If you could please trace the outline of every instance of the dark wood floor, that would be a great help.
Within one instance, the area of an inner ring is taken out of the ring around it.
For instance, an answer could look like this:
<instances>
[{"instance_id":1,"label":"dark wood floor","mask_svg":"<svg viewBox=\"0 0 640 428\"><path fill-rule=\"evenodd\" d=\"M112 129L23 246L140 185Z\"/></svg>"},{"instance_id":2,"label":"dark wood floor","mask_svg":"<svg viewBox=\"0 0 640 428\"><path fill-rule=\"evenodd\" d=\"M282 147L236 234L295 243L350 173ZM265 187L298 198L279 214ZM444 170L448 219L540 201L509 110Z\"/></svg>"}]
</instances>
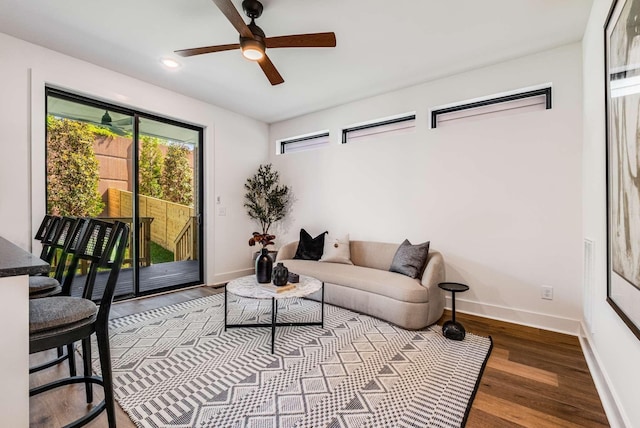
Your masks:
<instances>
[{"instance_id":1,"label":"dark wood floor","mask_svg":"<svg viewBox=\"0 0 640 428\"><path fill-rule=\"evenodd\" d=\"M606 417L588 369L577 338L557 333L457 313L457 320L463 323L467 331L483 336L492 335L494 347L483 376L466 426L471 428L530 427L599 427L608 426ZM43 394L30 399L30 427L54 427L61 426L86 412L83 385L74 385ZM114 318L221 292L223 290L207 287L196 288L149 298L117 303L113 306L111 316ZM68 374L64 364L30 376L31 387ZM126 414L117 406L117 424L119 428L135 427ZM104 413L87 426L96 428L106 426L106 416ZM30 361L32 365L51 357L42 353L31 357ZM446 311L441 321L450 318Z\"/></svg>"},{"instance_id":2,"label":"dark wood floor","mask_svg":"<svg viewBox=\"0 0 640 428\"><path fill-rule=\"evenodd\" d=\"M456 320L462 323L468 332L493 338L494 346L469 416L466 427L490 427L494 428L519 426L530 427L605 427L609 425L577 338L573 336L457 313ZM447 310L439 324L450 317Z\"/></svg>"}]
</instances>

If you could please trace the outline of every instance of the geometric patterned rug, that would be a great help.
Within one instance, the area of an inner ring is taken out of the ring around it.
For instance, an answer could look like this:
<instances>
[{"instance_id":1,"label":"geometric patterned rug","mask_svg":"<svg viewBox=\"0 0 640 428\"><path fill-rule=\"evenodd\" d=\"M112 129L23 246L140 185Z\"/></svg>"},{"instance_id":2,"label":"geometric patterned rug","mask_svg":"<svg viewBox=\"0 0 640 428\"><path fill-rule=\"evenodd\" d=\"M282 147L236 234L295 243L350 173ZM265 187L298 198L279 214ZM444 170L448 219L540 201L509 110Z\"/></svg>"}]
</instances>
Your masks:
<instances>
[{"instance_id":1,"label":"geometric patterned rug","mask_svg":"<svg viewBox=\"0 0 640 428\"><path fill-rule=\"evenodd\" d=\"M271 330L266 328L224 329L224 293L198 299L112 320L110 326L115 395L119 403L138 427L261 427L463 427L481 375L492 348L492 339L468 334L463 342L452 341L443 337L439 325L417 331L408 331L380 320L326 304L324 329L319 326L278 327L276 331L275 354L270 353ZM270 300L246 299L229 294L228 323L270 322ZM296 298L279 301L278 321L302 322L320 320L319 302Z\"/></svg>"}]
</instances>

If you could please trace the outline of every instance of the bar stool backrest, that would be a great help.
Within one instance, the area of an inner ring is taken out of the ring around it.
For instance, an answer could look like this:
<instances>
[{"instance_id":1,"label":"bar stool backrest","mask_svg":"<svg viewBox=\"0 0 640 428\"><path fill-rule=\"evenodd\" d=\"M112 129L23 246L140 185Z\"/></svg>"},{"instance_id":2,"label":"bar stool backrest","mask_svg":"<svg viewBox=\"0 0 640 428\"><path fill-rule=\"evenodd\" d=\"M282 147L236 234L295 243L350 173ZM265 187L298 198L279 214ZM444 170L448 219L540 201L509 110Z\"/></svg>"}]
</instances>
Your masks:
<instances>
[{"instance_id":1,"label":"bar stool backrest","mask_svg":"<svg viewBox=\"0 0 640 428\"><path fill-rule=\"evenodd\" d=\"M62 279L67 268L67 262L68 256L73 254L77 247L79 241L86 228L89 219L81 218L77 218L65 217L61 220L61 224L58 228L58 232L53 242L52 248L61 249L62 251L58 259L54 278L62 284L63 283ZM71 295L69 294L65 294L63 289L63 295Z\"/></svg>"},{"instance_id":2,"label":"bar stool backrest","mask_svg":"<svg viewBox=\"0 0 640 428\"><path fill-rule=\"evenodd\" d=\"M45 236L47 231L50 226L54 216L48 214L44 216L44 217L34 237L35 240L42 241Z\"/></svg>"},{"instance_id":3,"label":"bar stool backrest","mask_svg":"<svg viewBox=\"0 0 640 428\"><path fill-rule=\"evenodd\" d=\"M52 259L55 252L52 248L53 243L58 232L58 230L61 224L62 218L57 216L52 216L49 223L42 235L41 244L42 242L42 249L41 253L40 258L48 263L50 263Z\"/></svg>"},{"instance_id":4,"label":"bar stool backrest","mask_svg":"<svg viewBox=\"0 0 640 428\"><path fill-rule=\"evenodd\" d=\"M114 226L109 238L106 251L104 251L100 260L98 266L104 268L109 268L110 272L100 304L96 323L97 329L108 329L108 324L110 308L112 304L119 274L124 258L126 249L129 243L130 228L128 224L121 222L115 222Z\"/></svg>"},{"instance_id":5,"label":"bar stool backrest","mask_svg":"<svg viewBox=\"0 0 640 428\"><path fill-rule=\"evenodd\" d=\"M89 219L77 231L68 248L73 257L64 280L62 291L63 295L69 295L74 277L80 260L86 260L90 262L82 294L83 298L91 300L98 268L110 268L110 272L104 294L108 292L111 284L115 290L115 284L122 262L127 242L128 235L124 235L125 242L121 242L123 233L129 229L126 224L119 222L112 223L96 219ZM114 290L111 290L111 296L106 296L110 301L113 296ZM105 299L103 294L101 301Z\"/></svg>"}]
</instances>

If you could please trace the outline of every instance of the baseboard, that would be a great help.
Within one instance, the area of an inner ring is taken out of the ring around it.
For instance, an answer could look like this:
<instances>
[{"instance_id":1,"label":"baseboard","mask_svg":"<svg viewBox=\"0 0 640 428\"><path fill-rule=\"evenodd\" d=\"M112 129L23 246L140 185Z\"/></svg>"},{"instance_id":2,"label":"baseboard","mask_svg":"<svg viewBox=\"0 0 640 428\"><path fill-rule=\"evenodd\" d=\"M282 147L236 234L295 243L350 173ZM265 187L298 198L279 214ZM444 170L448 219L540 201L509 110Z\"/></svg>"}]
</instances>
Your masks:
<instances>
[{"instance_id":1,"label":"baseboard","mask_svg":"<svg viewBox=\"0 0 640 428\"><path fill-rule=\"evenodd\" d=\"M244 269L215 275L212 283L206 285L215 286L213 287L224 284L232 280L237 278L255 273L255 268L247 268L249 269Z\"/></svg>"},{"instance_id":2,"label":"baseboard","mask_svg":"<svg viewBox=\"0 0 640 428\"><path fill-rule=\"evenodd\" d=\"M601 364L597 353L591 345L592 339L588 329L581 322L579 338L582 349L593 380L597 390L610 426L616 428L629 428L632 426L623 410L617 405L618 401L615 391L610 386L610 380L606 372Z\"/></svg>"},{"instance_id":3,"label":"baseboard","mask_svg":"<svg viewBox=\"0 0 640 428\"><path fill-rule=\"evenodd\" d=\"M578 320L560 317L552 315L495 305L471 301L456 297L456 311L507 322L571 335L578 336L580 331L580 321ZM451 308L450 300L450 296L447 296L446 308Z\"/></svg>"}]
</instances>

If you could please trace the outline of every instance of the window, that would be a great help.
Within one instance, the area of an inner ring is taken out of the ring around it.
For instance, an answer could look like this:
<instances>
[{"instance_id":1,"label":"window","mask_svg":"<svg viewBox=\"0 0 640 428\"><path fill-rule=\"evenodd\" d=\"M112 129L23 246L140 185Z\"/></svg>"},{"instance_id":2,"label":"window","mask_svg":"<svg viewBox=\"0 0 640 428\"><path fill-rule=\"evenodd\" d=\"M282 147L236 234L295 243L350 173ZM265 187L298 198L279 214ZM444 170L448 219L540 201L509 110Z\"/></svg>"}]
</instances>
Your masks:
<instances>
[{"instance_id":1,"label":"window","mask_svg":"<svg viewBox=\"0 0 640 428\"><path fill-rule=\"evenodd\" d=\"M474 117L490 117L500 114L539 110L551 109L552 105L551 92L551 86L540 89L529 90L482 99L470 102L466 102L446 107L433 109L431 111L431 127L432 129Z\"/></svg>"},{"instance_id":2,"label":"window","mask_svg":"<svg viewBox=\"0 0 640 428\"><path fill-rule=\"evenodd\" d=\"M361 124L351 126L342 130L342 144L365 138L382 134L397 133L401 133L415 128L415 121L416 117L415 112L407 113L401 115L384 118Z\"/></svg>"},{"instance_id":3,"label":"window","mask_svg":"<svg viewBox=\"0 0 640 428\"><path fill-rule=\"evenodd\" d=\"M321 131L321 132L303 135L280 140L278 142L280 146L280 153L285 154L309 150L325 146L329 144L329 131Z\"/></svg>"}]
</instances>

